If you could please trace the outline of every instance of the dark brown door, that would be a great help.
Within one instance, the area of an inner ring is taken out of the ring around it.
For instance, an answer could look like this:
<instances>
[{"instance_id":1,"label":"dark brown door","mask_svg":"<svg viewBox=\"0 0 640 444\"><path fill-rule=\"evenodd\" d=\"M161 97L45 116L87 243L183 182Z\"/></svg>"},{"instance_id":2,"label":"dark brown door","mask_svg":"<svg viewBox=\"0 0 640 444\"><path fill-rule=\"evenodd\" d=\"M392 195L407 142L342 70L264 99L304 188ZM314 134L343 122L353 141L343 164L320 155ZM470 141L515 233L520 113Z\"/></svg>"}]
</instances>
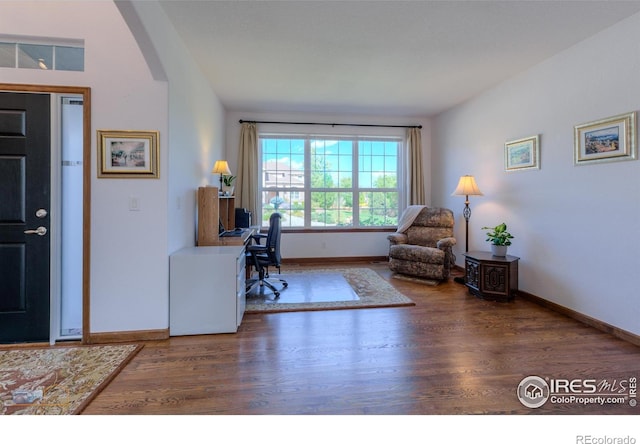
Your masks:
<instances>
[{"instance_id":1,"label":"dark brown door","mask_svg":"<svg viewBox=\"0 0 640 444\"><path fill-rule=\"evenodd\" d=\"M31 342L45 341L49 340L50 305L50 96L45 94L15 93L0 93L0 343Z\"/></svg>"}]
</instances>

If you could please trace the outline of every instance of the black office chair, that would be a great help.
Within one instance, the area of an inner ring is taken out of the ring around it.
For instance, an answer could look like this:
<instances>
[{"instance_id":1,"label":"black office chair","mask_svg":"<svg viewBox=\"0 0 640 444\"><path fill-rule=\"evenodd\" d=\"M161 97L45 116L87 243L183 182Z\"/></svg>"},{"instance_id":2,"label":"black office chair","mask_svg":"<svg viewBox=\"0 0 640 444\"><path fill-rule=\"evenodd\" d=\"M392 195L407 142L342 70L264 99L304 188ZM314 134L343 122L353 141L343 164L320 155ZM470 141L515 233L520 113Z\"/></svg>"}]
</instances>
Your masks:
<instances>
[{"instance_id":1,"label":"black office chair","mask_svg":"<svg viewBox=\"0 0 640 444\"><path fill-rule=\"evenodd\" d=\"M266 236L260 234L252 236L256 243L246 247L246 255L247 267L252 266L258 274L258 279L248 279L246 282L246 290L247 294L258 282L261 287L265 286L272 290L276 299L280 297L280 291L269 281L276 281L282 284L283 288L287 288L288 284L284 279L269 277L268 267L272 266L278 269L278 273L280 273L281 256L280 251L281 225L281 215L278 213L273 213L269 220L269 228ZM265 245L260 244L260 239L266 238Z\"/></svg>"}]
</instances>

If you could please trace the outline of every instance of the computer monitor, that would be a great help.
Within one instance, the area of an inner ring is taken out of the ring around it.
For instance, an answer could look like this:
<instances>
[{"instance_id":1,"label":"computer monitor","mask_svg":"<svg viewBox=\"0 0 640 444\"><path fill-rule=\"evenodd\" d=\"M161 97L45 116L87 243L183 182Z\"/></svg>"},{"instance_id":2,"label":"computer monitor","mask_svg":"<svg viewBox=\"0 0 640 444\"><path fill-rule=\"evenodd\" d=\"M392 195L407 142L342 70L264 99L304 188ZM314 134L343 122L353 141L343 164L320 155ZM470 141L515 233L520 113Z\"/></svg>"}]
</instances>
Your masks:
<instances>
[{"instance_id":1,"label":"computer monitor","mask_svg":"<svg viewBox=\"0 0 640 444\"><path fill-rule=\"evenodd\" d=\"M221 234L225 231L225 227L224 226L221 219L219 219L219 234Z\"/></svg>"},{"instance_id":2,"label":"computer monitor","mask_svg":"<svg viewBox=\"0 0 640 444\"><path fill-rule=\"evenodd\" d=\"M235 223L236 227L247 228L251 227L251 212L244 208L235 208Z\"/></svg>"}]
</instances>

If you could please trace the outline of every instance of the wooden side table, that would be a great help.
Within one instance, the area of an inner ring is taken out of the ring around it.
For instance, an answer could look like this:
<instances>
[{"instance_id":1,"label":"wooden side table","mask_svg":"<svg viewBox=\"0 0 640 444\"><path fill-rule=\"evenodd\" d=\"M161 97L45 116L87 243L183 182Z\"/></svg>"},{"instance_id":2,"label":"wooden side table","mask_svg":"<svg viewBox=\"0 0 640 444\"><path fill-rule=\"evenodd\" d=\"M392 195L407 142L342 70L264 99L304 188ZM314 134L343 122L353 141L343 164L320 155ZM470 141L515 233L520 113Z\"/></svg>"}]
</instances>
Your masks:
<instances>
[{"instance_id":1,"label":"wooden side table","mask_svg":"<svg viewBox=\"0 0 640 444\"><path fill-rule=\"evenodd\" d=\"M514 298L518 290L518 257L508 255L503 257L495 256L490 252L478 251L465 253L465 265L466 285L470 293L483 299L504 302L508 301Z\"/></svg>"}]
</instances>

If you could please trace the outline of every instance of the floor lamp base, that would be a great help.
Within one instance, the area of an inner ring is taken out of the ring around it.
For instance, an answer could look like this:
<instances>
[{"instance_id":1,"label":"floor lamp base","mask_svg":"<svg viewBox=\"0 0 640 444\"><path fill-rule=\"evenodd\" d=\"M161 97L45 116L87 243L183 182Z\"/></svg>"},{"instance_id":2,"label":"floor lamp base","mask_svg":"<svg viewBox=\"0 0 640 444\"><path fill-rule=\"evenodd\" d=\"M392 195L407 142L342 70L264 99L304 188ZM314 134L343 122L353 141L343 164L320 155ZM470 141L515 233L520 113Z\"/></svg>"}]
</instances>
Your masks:
<instances>
[{"instance_id":1,"label":"floor lamp base","mask_svg":"<svg viewBox=\"0 0 640 444\"><path fill-rule=\"evenodd\" d=\"M454 277L454 282L464 285L466 284L466 282L464 278L462 277Z\"/></svg>"}]
</instances>

